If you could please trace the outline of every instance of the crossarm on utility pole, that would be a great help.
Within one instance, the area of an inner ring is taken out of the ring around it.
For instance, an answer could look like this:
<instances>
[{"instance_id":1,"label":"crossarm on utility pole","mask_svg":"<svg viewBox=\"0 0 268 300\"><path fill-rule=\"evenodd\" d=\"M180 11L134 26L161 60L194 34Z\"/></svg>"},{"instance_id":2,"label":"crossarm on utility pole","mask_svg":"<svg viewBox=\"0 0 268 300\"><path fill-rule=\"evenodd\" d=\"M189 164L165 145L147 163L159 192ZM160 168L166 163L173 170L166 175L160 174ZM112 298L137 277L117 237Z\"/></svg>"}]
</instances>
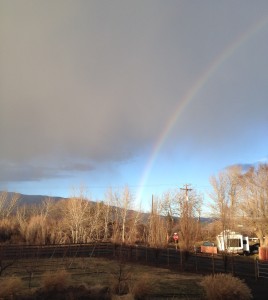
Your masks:
<instances>
[{"instance_id":1,"label":"crossarm on utility pole","mask_svg":"<svg viewBox=\"0 0 268 300\"><path fill-rule=\"evenodd\" d=\"M185 183L185 188L180 188L180 189L185 191L186 200L188 203L188 191L191 191L192 189L187 187L190 185L186 184Z\"/></svg>"}]
</instances>

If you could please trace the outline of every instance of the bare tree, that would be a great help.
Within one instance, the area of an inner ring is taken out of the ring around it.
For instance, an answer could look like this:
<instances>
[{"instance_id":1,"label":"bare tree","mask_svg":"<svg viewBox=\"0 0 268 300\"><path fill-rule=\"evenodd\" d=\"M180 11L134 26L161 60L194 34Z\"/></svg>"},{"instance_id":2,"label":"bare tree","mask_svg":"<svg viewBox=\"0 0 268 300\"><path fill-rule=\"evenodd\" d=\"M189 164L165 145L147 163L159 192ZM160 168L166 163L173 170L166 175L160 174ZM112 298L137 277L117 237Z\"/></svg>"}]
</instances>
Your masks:
<instances>
[{"instance_id":1,"label":"bare tree","mask_svg":"<svg viewBox=\"0 0 268 300\"><path fill-rule=\"evenodd\" d=\"M128 226L127 239L127 243L133 244L134 243L135 243L138 238L140 217L140 211L138 210L136 211L132 210L134 211L130 211L128 215Z\"/></svg>"},{"instance_id":2,"label":"bare tree","mask_svg":"<svg viewBox=\"0 0 268 300\"><path fill-rule=\"evenodd\" d=\"M199 220L202 203L202 197L198 195L194 190L188 195L182 191L177 193L177 200L179 204L179 218L180 240L180 247L184 250L188 251L193 249L197 239L200 228L199 229L200 224Z\"/></svg>"},{"instance_id":3,"label":"bare tree","mask_svg":"<svg viewBox=\"0 0 268 300\"><path fill-rule=\"evenodd\" d=\"M152 207L151 214L149 220L148 233L147 237L147 241L150 246L156 247L160 247L166 245L167 241L167 235L168 227L166 218L163 216L162 211L163 205L161 199L155 198L154 198L152 202Z\"/></svg>"},{"instance_id":4,"label":"bare tree","mask_svg":"<svg viewBox=\"0 0 268 300\"><path fill-rule=\"evenodd\" d=\"M233 167L219 173L218 177L213 176L209 179L213 189L213 192L209 194L213 202L211 203L212 217L219 220L221 224L221 231L225 233L225 230L230 229L234 230L237 223L236 218L239 212L239 206L241 191L239 183L240 181L241 167Z\"/></svg>"},{"instance_id":5,"label":"bare tree","mask_svg":"<svg viewBox=\"0 0 268 300\"><path fill-rule=\"evenodd\" d=\"M65 204L64 211L65 221L66 227L70 233L71 243L77 243L86 242L88 233L87 228L90 217L89 210L90 206L89 202L82 193L77 197L73 197L67 200Z\"/></svg>"},{"instance_id":6,"label":"bare tree","mask_svg":"<svg viewBox=\"0 0 268 300\"><path fill-rule=\"evenodd\" d=\"M121 209L122 228L122 242L125 243L126 234L127 234L126 230L127 222L127 214L131 207L133 199L131 194L129 188L126 186L122 194L121 201L122 206Z\"/></svg>"},{"instance_id":7,"label":"bare tree","mask_svg":"<svg viewBox=\"0 0 268 300\"><path fill-rule=\"evenodd\" d=\"M177 218L178 220L179 214L179 205L177 199L177 190L170 190L164 193L163 194L160 203L160 213L165 217L165 221L166 235L167 243L174 230L174 226L176 226L176 223L175 218Z\"/></svg>"},{"instance_id":8,"label":"bare tree","mask_svg":"<svg viewBox=\"0 0 268 300\"><path fill-rule=\"evenodd\" d=\"M251 227L260 241L261 246L263 245L268 246L268 164L261 164L257 167L250 168L247 172L241 175L241 182L243 197L243 201L241 201L241 210L243 214L245 224L249 227Z\"/></svg>"},{"instance_id":9,"label":"bare tree","mask_svg":"<svg viewBox=\"0 0 268 300\"><path fill-rule=\"evenodd\" d=\"M110 229L109 225L111 221L111 201L110 203L111 197L109 197L110 193L109 191L107 192L106 193L105 202L100 205L102 205L103 219L104 223L103 234L103 238L104 240L108 240L109 237L110 239Z\"/></svg>"},{"instance_id":10,"label":"bare tree","mask_svg":"<svg viewBox=\"0 0 268 300\"><path fill-rule=\"evenodd\" d=\"M21 236L24 240L26 242L30 244L46 244L48 239L49 233L48 222L49 224L49 216L51 209L52 205L52 201L50 198L46 198L40 205L36 206L32 206L31 209L27 208L23 206L17 209L16 219L17 219L19 229Z\"/></svg>"},{"instance_id":11,"label":"bare tree","mask_svg":"<svg viewBox=\"0 0 268 300\"><path fill-rule=\"evenodd\" d=\"M89 217L87 229L88 231L88 241L94 241L103 239L105 235L106 227L106 220L107 208L103 203L97 202L95 203L90 203L89 210Z\"/></svg>"},{"instance_id":12,"label":"bare tree","mask_svg":"<svg viewBox=\"0 0 268 300\"><path fill-rule=\"evenodd\" d=\"M162 198L156 199L152 202L152 210L149 222L149 229L148 240L149 244L155 246L166 245L170 237L175 230L180 232L179 236L180 238L180 247L186 250L190 250L194 245L197 239L200 225L199 220L202 202L202 198L194 192L186 198L185 193L177 190L167 192L163 194Z\"/></svg>"},{"instance_id":13,"label":"bare tree","mask_svg":"<svg viewBox=\"0 0 268 300\"><path fill-rule=\"evenodd\" d=\"M107 189L109 190L106 193L106 205L110 208L109 213L110 211L110 218L106 213L106 225L108 221L108 226L106 229L106 235L108 231L110 231L111 239L114 242L120 242L121 233L120 209L122 209L118 206L120 205L119 199L119 195L111 189Z\"/></svg>"},{"instance_id":14,"label":"bare tree","mask_svg":"<svg viewBox=\"0 0 268 300\"><path fill-rule=\"evenodd\" d=\"M120 193L120 191L115 192L110 189L107 194L108 196L109 202L112 206L111 211L111 221L113 230L112 231L112 237L113 241L125 243L128 238L129 228L128 226L127 228L128 219L129 221L128 216L129 212L132 207L133 199L133 197L127 185Z\"/></svg>"},{"instance_id":15,"label":"bare tree","mask_svg":"<svg viewBox=\"0 0 268 300\"><path fill-rule=\"evenodd\" d=\"M14 211L20 199L20 195L16 193L9 193L5 191L0 193L0 217L1 219L8 218Z\"/></svg>"}]
</instances>

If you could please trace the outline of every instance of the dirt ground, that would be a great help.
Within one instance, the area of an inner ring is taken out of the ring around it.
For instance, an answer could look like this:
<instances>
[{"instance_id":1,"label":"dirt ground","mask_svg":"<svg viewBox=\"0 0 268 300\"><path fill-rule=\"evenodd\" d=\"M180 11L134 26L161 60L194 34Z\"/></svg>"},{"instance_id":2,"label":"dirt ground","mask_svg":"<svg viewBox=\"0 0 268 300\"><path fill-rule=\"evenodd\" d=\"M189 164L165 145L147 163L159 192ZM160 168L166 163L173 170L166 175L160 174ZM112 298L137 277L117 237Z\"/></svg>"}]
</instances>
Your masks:
<instances>
[{"instance_id":1,"label":"dirt ground","mask_svg":"<svg viewBox=\"0 0 268 300\"><path fill-rule=\"evenodd\" d=\"M252 292L253 298L255 300L267 300L268 298L268 279L264 278L259 278L258 280L250 278L246 279L245 278L245 283L248 285Z\"/></svg>"}]
</instances>

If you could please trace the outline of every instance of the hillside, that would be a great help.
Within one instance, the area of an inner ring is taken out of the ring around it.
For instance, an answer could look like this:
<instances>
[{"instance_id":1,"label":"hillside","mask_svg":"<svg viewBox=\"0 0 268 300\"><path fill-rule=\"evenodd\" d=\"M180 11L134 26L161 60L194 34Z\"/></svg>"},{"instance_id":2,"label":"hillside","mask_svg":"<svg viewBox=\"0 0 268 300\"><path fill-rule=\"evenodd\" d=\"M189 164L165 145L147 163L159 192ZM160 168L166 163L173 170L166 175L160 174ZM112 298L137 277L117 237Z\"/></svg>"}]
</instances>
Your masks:
<instances>
[{"instance_id":1,"label":"hillside","mask_svg":"<svg viewBox=\"0 0 268 300\"><path fill-rule=\"evenodd\" d=\"M67 200L68 198L61 197L57 197L44 195L29 195L25 194L17 193L20 197L18 204L21 205L36 205L40 204L45 200L49 198L50 199L53 201ZM141 220L145 221L149 219L150 213L141 212ZM200 217L200 222L203 223L208 223L212 222L212 219L207 217ZM136 213L137 212L133 210L129 210L129 214L131 215ZM11 198L14 193L15 192L8 192L9 197ZM91 201L92 203L96 203L95 201ZM0 195L2 192L4 191L0 191ZM176 216L175 219L177 219Z\"/></svg>"},{"instance_id":2,"label":"hillside","mask_svg":"<svg viewBox=\"0 0 268 300\"><path fill-rule=\"evenodd\" d=\"M31 205L35 204L36 205L40 204L45 200L49 198L54 201L59 201L63 199L67 199L68 198L58 197L53 197L45 195L30 195L18 193L12 192L8 192L8 197L11 198L14 194L18 194L19 196L19 200L18 204L21 205ZM2 193L5 193L5 191L0 191L0 195Z\"/></svg>"}]
</instances>

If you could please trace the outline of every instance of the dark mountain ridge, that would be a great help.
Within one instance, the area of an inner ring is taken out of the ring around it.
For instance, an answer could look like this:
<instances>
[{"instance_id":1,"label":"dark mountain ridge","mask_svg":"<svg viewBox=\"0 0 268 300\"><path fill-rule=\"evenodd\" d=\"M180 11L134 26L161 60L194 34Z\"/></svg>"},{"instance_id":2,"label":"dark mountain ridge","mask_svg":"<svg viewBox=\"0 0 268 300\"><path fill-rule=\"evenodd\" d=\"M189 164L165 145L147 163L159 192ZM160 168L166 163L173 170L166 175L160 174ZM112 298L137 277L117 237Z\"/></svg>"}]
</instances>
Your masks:
<instances>
[{"instance_id":1,"label":"dark mountain ridge","mask_svg":"<svg viewBox=\"0 0 268 300\"><path fill-rule=\"evenodd\" d=\"M56 202L59 201L63 200L67 200L68 198L63 197L42 195L31 195L18 193L12 192L7 192L10 199L16 193L19 197L18 205L38 205L42 204L42 202L48 199L49 199ZM214 220L212 218L204 217L200 217L200 222L203 223L210 223ZM150 217L150 213L148 212L142 212L141 215L141 220L146 221ZM129 210L129 214L133 214L137 213L137 212L133 210ZM2 193L7 193L4 191L0 191L0 195ZM96 201L95 201L91 201L89 202L96 203ZM177 220L177 217L173 218Z\"/></svg>"},{"instance_id":2,"label":"dark mountain ridge","mask_svg":"<svg viewBox=\"0 0 268 300\"><path fill-rule=\"evenodd\" d=\"M18 195L19 197L18 205L36 205L40 204L45 200L49 198L50 199L54 201L66 200L67 198L62 197L58 197L43 195L30 195L13 192L7 192L9 200L10 199L15 195ZM0 195L2 193L6 193L6 191L0 191Z\"/></svg>"}]
</instances>

